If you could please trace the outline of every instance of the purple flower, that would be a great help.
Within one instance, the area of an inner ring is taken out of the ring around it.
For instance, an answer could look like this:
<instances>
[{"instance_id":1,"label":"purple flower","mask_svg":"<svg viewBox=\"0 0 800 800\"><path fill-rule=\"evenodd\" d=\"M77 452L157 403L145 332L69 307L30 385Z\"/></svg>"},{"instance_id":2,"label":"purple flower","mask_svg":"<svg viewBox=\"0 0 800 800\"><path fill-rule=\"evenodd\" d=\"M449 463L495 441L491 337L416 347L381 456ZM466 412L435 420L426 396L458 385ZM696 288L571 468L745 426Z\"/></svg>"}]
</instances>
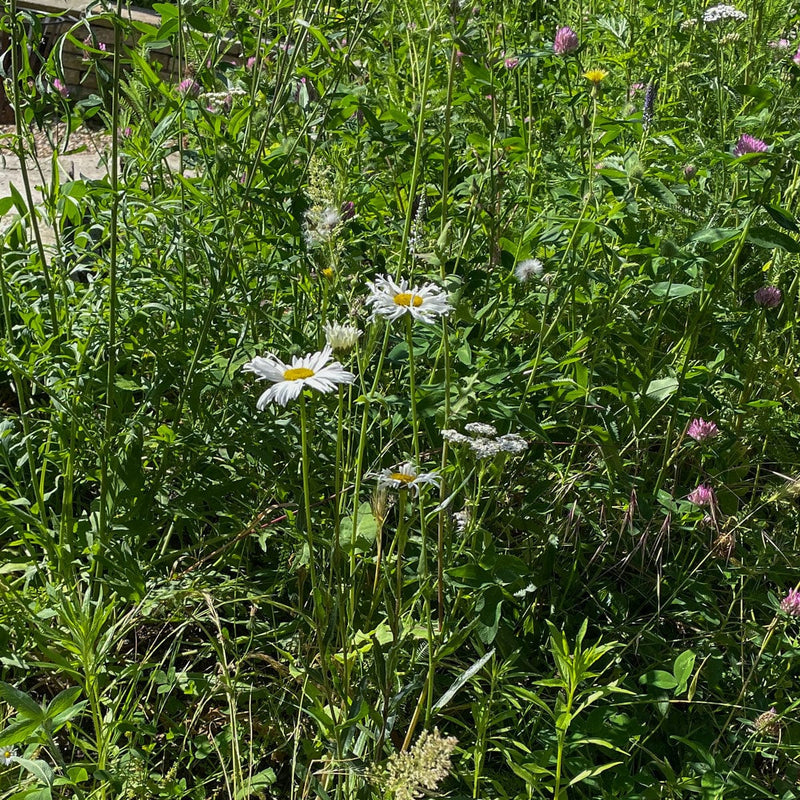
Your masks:
<instances>
[{"instance_id":1,"label":"purple flower","mask_svg":"<svg viewBox=\"0 0 800 800\"><path fill-rule=\"evenodd\" d=\"M748 134L742 134L739 139L733 150L733 156L738 157L753 153L762 153L768 151L768 145L763 141Z\"/></svg>"},{"instance_id":2,"label":"purple flower","mask_svg":"<svg viewBox=\"0 0 800 800\"><path fill-rule=\"evenodd\" d=\"M792 588L781 602L780 605L781 610L793 617L800 617L800 591Z\"/></svg>"},{"instance_id":3,"label":"purple flower","mask_svg":"<svg viewBox=\"0 0 800 800\"><path fill-rule=\"evenodd\" d=\"M684 176L687 180L691 180L695 176L697 172L697 167L692 164L686 164L683 169Z\"/></svg>"},{"instance_id":4,"label":"purple flower","mask_svg":"<svg viewBox=\"0 0 800 800\"><path fill-rule=\"evenodd\" d=\"M800 66L800 47L796 53L795 53L793 57L793 61L796 65Z\"/></svg>"},{"instance_id":5,"label":"purple flower","mask_svg":"<svg viewBox=\"0 0 800 800\"><path fill-rule=\"evenodd\" d=\"M755 302L760 306L764 308L774 308L780 305L782 298L782 292L778 287L772 286L763 286L754 293Z\"/></svg>"},{"instance_id":6,"label":"purple flower","mask_svg":"<svg viewBox=\"0 0 800 800\"><path fill-rule=\"evenodd\" d=\"M191 78L187 78L180 82L177 88L178 93L185 96L191 96L195 97L199 95L200 91L200 87L198 83Z\"/></svg>"},{"instance_id":7,"label":"purple flower","mask_svg":"<svg viewBox=\"0 0 800 800\"><path fill-rule=\"evenodd\" d=\"M555 36L553 46L555 54L560 55L567 55L575 52L579 46L579 40L577 35L569 26L565 26L558 29Z\"/></svg>"},{"instance_id":8,"label":"purple flower","mask_svg":"<svg viewBox=\"0 0 800 800\"><path fill-rule=\"evenodd\" d=\"M506 69L511 70L515 69L519 64L519 58L515 57L509 57L504 59L504 65Z\"/></svg>"},{"instance_id":9,"label":"purple flower","mask_svg":"<svg viewBox=\"0 0 800 800\"><path fill-rule=\"evenodd\" d=\"M716 503L716 496L713 488L706 484L699 484L694 491L688 495L688 500L695 505L700 507L707 506L713 507Z\"/></svg>"},{"instance_id":10,"label":"purple flower","mask_svg":"<svg viewBox=\"0 0 800 800\"><path fill-rule=\"evenodd\" d=\"M60 95L65 98L69 96L69 89L59 78L55 78L53 82L53 86Z\"/></svg>"},{"instance_id":11,"label":"purple flower","mask_svg":"<svg viewBox=\"0 0 800 800\"><path fill-rule=\"evenodd\" d=\"M694 418L687 429L688 436L699 442L702 442L715 437L719 434L719 429L715 423L711 421L706 421L701 418Z\"/></svg>"},{"instance_id":12,"label":"purple flower","mask_svg":"<svg viewBox=\"0 0 800 800\"><path fill-rule=\"evenodd\" d=\"M256 56L252 56L247 59L246 64L246 68L248 71L252 71L256 63Z\"/></svg>"},{"instance_id":13,"label":"purple flower","mask_svg":"<svg viewBox=\"0 0 800 800\"><path fill-rule=\"evenodd\" d=\"M131 137L133 132L131 127L129 126L128 126L123 129L122 133L122 137L125 138L129 138Z\"/></svg>"},{"instance_id":14,"label":"purple flower","mask_svg":"<svg viewBox=\"0 0 800 800\"><path fill-rule=\"evenodd\" d=\"M346 201L341 204L340 212L342 220L347 220L352 219L355 215L355 205L353 201Z\"/></svg>"}]
</instances>

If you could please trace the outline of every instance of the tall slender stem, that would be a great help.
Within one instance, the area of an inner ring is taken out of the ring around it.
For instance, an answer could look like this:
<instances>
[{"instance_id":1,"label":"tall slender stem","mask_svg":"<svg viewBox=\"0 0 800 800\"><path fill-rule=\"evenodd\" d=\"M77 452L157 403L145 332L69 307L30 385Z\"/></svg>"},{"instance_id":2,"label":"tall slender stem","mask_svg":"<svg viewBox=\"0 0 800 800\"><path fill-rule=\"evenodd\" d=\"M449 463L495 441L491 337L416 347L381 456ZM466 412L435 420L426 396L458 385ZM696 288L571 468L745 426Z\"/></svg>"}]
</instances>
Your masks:
<instances>
[{"instance_id":1,"label":"tall slender stem","mask_svg":"<svg viewBox=\"0 0 800 800\"><path fill-rule=\"evenodd\" d=\"M312 602L317 589L316 576L316 570L314 560L314 546L309 483L309 465L307 419L306 400L305 394L301 393L300 400L301 441L302 457L302 473L304 504L304 516L309 554L309 572L312 588Z\"/></svg>"}]
</instances>

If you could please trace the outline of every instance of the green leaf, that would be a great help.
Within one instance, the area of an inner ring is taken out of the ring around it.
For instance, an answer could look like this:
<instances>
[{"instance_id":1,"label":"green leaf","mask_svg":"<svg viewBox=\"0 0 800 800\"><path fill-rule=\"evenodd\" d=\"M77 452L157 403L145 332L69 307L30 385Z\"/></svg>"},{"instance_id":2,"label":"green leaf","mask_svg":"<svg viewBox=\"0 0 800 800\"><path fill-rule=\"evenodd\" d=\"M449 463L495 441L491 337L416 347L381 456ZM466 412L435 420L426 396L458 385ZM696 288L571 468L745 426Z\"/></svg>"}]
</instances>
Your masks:
<instances>
[{"instance_id":1,"label":"green leaf","mask_svg":"<svg viewBox=\"0 0 800 800\"><path fill-rule=\"evenodd\" d=\"M46 716L51 719L57 716L73 706L78 697L81 693L81 689L78 685L65 689L55 696L48 706L46 712Z\"/></svg>"},{"instance_id":2,"label":"green leaf","mask_svg":"<svg viewBox=\"0 0 800 800\"><path fill-rule=\"evenodd\" d=\"M763 207L776 223L785 229L795 232L800 232L800 230L793 215L785 209L772 205L768 205Z\"/></svg>"},{"instance_id":3,"label":"green leaf","mask_svg":"<svg viewBox=\"0 0 800 800\"><path fill-rule=\"evenodd\" d=\"M493 648L461 674L433 706L433 710L437 710L446 706L455 695L494 655L495 649Z\"/></svg>"},{"instance_id":4,"label":"green leaf","mask_svg":"<svg viewBox=\"0 0 800 800\"><path fill-rule=\"evenodd\" d=\"M677 684L674 692L676 696L683 694L687 687L688 680L692 673L697 655L691 650L686 650L678 656L675 660L673 668L673 674Z\"/></svg>"},{"instance_id":5,"label":"green leaf","mask_svg":"<svg viewBox=\"0 0 800 800\"><path fill-rule=\"evenodd\" d=\"M678 390L679 382L676 378L670 377L651 381L644 393L646 396L660 402L672 396Z\"/></svg>"},{"instance_id":6,"label":"green leaf","mask_svg":"<svg viewBox=\"0 0 800 800\"><path fill-rule=\"evenodd\" d=\"M694 234L689 241L703 243L711 245L713 249L717 249L740 235L742 230L741 228L706 228Z\"/></svg>"},{"instance_id":7,"label":"green leaf","mask_svg":"<svg viewBox=\"0 0 800 800\"><path fill-rule=\"evenodd\" d=\"M792 253L800 253L800 243L784 232L765 226L754 226L749 230L747 238L749 242L766 249L772 249L776 248Z\"/></svg>"},{"instance_id":8,"label":"green leaf","mask_svg":"<svg viewBox=\"0 0 800 800\"><path fill-rule=\"evenodd\" d=\"M268 768L255 774L239 788L235 795L235 800L245 800L255 795L260 797L264 796L264 791L276 782L276 774L272 768Z\"/></svg>"},{"instance_id":9,"label":"green leaf","mask_svg":"<svg viewBox=\"0 0 800 800\"><path fill-rule=\"evenodd\" d=\"M15 763L20 765L41 782L46 784L52 786L54 777L54 773L51 767L45 761L39 760L28 760L17 756Z\"/></svg>"},{"instance_id":10,"label":"green leaf","mask_svg":"<svg viewBox=\"0 0 800 800\"><path fill-rule=\"evenodd\" d=\"M653 283L649 288L651 293L657 297L671 299L685 297L700 291L700 289L687 284L664 282Z\"/></svg>"},{"instance_id":11,"label":"green leaf","mask_svg":"<svg viewBox=\"0 0 800 800\"><path fill-rule=\"evenodd\" d=\"M7 726L0 734L0 747L4 747L14 745L23 742L37 730L41 724L41 720L22 719L16 718L16 720Z\"/></svg>"},{"instance_id":12,"label":"green leaf","mask_svg":"<svg viewBox=\"0 0 800 800\"><path fill-rule=\"evenodd\" d=\"M674 689L679 683L672 674L663 670L654 670L645 674L640 677L639 682L648 686L663 689Z\"/></svg>"},{"instance_id":13,"label":"green leaf","mask_svg":"<svg viewBox=\"0 0 800 800\"><path fill-rule=\"evenodd\" d=\"M614 762L584 770L574 777L567 785L567 788L585 780L588 778L593 777L607 770L624 763L620 761L618 762Z\"/></svg>"},{"instance_id":14,"label":"green leaf","mask_svg":"<svg viewBox=\"0 0 800 800\"><path fill-rule=\"evenodd\" d=\"M654 196L667 206L674 207L677 203L677 198L669 188L658 179L645 177L641 179L641 186L649 193Z\"/></svg>"},{"instance_id":15,"label":"green leaf","mask_svg":"<svg viewBox=\"0 0 800 800\"><path fill-rule=\"evenodd\" d=\"M356 552L365 552L371 548L375 542L377 533L377 522L373 514L369 502L360 504L357 519L357 528L353 538L353 520L352 516L342 519L340 524L339 537L340 548L348 553L352 550Z\"/></svg>"},{"instance_id":16,"label":"green leaf","mask_svg":"<svg viewBox=\"0 0 800 800\"><path fill-rule=\"evenodd\" d=\"M27 694L5 682L0 682L0 697L9 705L19 712L21 716L40 721L43 719L44 713L40 705Z\"/></svg>"}]
</instances>

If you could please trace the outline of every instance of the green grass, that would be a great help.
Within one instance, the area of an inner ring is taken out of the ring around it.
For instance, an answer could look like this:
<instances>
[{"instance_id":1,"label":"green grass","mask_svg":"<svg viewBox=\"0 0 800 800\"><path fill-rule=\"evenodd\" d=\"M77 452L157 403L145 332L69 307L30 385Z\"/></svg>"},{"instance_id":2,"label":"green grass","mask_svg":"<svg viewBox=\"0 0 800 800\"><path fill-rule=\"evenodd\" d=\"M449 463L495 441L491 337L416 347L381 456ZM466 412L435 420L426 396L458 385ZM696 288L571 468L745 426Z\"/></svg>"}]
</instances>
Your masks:
<instances>
[{"instance_id":1,"label":"green grass","mask_svg":"<svg viewBox=\"0 0 800 800\"><path fill-rule=\"evenodd\" d=\"M746 3L747 20L703 24L697 3L320 2L274 2L157 5L161 27L137 26L138 40L98 66L99 94L80 103L49 90L60 68L55 55L34 75L23 14L12 7L0 23L17 43L6 86L18 109L17 152L29 151L32 131L60 120L107 125L120 160L107 179L43 183L34 167L7 200L0 254L0 540L1 744L17 754L0 767L0 798L107 800L127 798L412 798L417 785L462 799L799 798L798 621L780 602L797 585L800 407L797 367L798 239L798 21L782 2ZM255 357L272 354L283 362L321 350L329 323L349 323L362 331L355 348L334 355L354 381L256 409L268 386L242 368ZM370 282L382 275L440 289L452 308L431 320L371 318ZM166 43L187 57L199 96L162 81L150 52ZM460 440L475 421L524 438L526 449ZM403 472L405 462L432 478L417 488L381 488L377 475ZM554 55L553 36L570 24L581 39L577 54ZM732 151L743 133L765 141L769 152L738 157ZM696 417L717 423L719 436L697 443L687 433ZM759 307L754 294L766 285L782 291L777 308ZM715 489L710 508L687 499L700 483ZM518 280L517 267L531 258L542 263L527 281ZM642 119L647 84L655 87L651 121ZM592 68L608 72L595 89L583 74ZM133 33L122 13L119 43Z\"/></svg>"}]
</instances>

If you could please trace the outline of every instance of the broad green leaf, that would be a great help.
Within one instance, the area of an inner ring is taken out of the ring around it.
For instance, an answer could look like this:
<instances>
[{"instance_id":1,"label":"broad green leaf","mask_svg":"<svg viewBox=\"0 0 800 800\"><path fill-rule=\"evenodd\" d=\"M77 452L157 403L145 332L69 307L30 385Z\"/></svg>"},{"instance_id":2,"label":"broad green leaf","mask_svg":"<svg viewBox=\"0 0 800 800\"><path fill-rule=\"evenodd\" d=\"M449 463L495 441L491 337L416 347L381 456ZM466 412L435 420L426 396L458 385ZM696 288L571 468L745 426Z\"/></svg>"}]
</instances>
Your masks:
<instances>
[{"instance_id":1,"label":"broad green leaf","mask_svg":"<svg viewBox=\"0 0 800 800\"><path fill-rule=\"evenodd\" d=\"M4 747L14 745L23 742L35 732L41 726L41 720L21 719L17 717L14 722L8 725L0 734L0 747Z\"/></svg>"},{"instance_id":2,"label":"broad green leaf","mask_svg":"<svg viewBox=\"0 0 800 800\"><path fill-rule=\"evenodd\" d=\"M670 377L651 381L644 393L648 397L660 402L672 396L678 389L679 383L678 379Z\"/></svg>"},{"instance_id":3,"label":"broad green leaf","mask_svg":"<svg viewBox=\"0 0 800 800\"><path fill-rule=\"evenodd\" d=\"M272 768L268 768L253 775L250 779L246 780L238 790L235 795L235 800L244 800L253 796L262 797L266 789L274 784L276 780L276 774Z\"/></svg>"},{"instance_id":4,"label":"broad green leaf","mask_svg":"<svg viewBox=\"0 0 800 800\"><path fill-rule=\"evenodd\" d=\"M39 760L28 760L17 756L15 763L23 767L38 780L43 783L52 786L54 777L54 773L51 767L45 761Z\"/></svg>"},{"instance_id":5,"label":"broad green leaf","mask_svg":"<svg viewBox=\"0 0 800 800\"><path fill-rule=\"evenodd\" d=\"M792 253L800 253L800 242L790 236L782 231L765 226L755 226L749 229L747 238L749 242L766 249L772 249L776 248Z\"/></svg>"},{"instance_id":6,"label":"broad green leaf","mask_svg":"<svg viewBox=\"0 0 800 800\"><path fill-rule=\"evenodd\" d=\"M690 650L686 650L678 656L675 660L673 668L673 672L677 685L675 689L675 696L680 695L686 690L687 682L692 673L696 657L696 654Z\"/></svg>"},{"instance_id":7,"label":"broad green leaf","mask_svg":"<svg viewBox=\"0 0 800 800\"><path fill-rule=\"evenodd\" d=\"M700 289L687 284L679 283L660 282L652 284L649 288L650 292L657 297L668 299L681 298L697 293Z\"/></svg>"},{"instance_id":8,"label":"broad green leaf","mask_svg":"<svg viewBox=\"0 0 800 800\"><path fill-rule=\"evenodd\" d=\"M339 534L340 547L348 553L353 549L357 552L365 552L371 548L375 542L377 533L377 522L373 514L369 502L360 504L357 519L357 528L353 537L353 517L347 517L341 520Z\"/></svg>"},{"instance_id":9,"label":"broad green leaf","mask_svg":"<svg viewBox=\"0 0 800 800\"><path fill-rule=\"evenodd\" d=\"M30 719L35 719L41 721L44 715L43 709L38 703L25 693L9 684L4 682L0 682L0 698L17 711L21 715Z\"/></svg>"},{"instance_id":10,"label":"broad green leaf","mask_svg":"<svg viewBox=\"0 0 800 800\"><path fill-rule=\"evenodd\" d=\"M663 689L674 689L679 683L672 674L663 670L654 670L645 674L640 677L639 682L648 686Z\"/></svg>"}]
</instances>

